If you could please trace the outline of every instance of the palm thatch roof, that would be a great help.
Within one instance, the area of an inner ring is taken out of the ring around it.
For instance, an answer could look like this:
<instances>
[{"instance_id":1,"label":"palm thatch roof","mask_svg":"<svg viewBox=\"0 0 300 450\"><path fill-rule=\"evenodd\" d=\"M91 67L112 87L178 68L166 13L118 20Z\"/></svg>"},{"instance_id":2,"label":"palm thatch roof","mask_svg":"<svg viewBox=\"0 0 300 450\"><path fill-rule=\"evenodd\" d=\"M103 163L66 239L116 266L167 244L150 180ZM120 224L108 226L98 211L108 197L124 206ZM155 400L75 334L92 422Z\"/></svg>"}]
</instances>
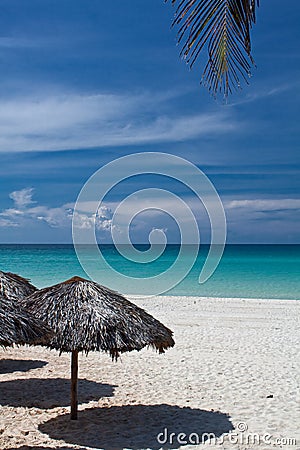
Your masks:
<instances>
[{"instance_id":1,"label":"palm thatch roof","mask_svg":"<svg viewBox=\"0 0 300 450\"><path fill-rule=\"evenodd\" d=\"M22 277L18 275L13 273L0 271L0 295L7 299L16 298L20 299L25 297L31 294L38 289L30 283L29 280Z\"/></svg>"},{"instance_id":2,"label":"palm thatch roof","mask_svg":"<svg viewBox=\"0 0 300 450\"><path fill-rule=\"evenodd\" d=\"M24 309L17 307L9 300L0 295L0 346L4 347L11 346L14 344L36 344L41 343L47 334L50 336L52 334L47 326L40 320L29 315Z\"/></svg>"},{"instance_id":3,"label":"palm thatch roof","mask_svg":"<svg viewBox=\"0 0 300 450\"><path fill-rule=\"evenodd\" d=\"M87 353L95 350L108 352L116 360L120 353L135 350L140 350L146 346L151 346L161 353L166 349L174 345L171 331L149 314L129 301L118 293L96 283L78 277L74 277L62 283L37 291L22 302L28 311L47 323L54 332L54 336L48 341L47 346L60 352L83 351Z\"/></svg>"}]
</instances>

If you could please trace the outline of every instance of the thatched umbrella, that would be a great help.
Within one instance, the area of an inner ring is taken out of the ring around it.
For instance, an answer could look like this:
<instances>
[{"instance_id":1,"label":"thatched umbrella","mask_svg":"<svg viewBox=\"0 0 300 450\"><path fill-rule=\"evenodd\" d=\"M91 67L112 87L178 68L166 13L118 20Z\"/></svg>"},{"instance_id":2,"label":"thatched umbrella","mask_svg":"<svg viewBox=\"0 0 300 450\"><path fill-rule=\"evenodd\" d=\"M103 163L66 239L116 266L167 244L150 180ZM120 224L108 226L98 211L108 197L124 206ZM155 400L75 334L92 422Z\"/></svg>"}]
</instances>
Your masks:
<instances>
[{"instance_id":1,"label":"thatched umbrella","mask_svg":"<svg viewBox=\"0 0 300 450\"><path fill-rule=\"evenodd\" d=\"M18 275L13 273L0 271L0 295L8 299L15 298L19 299L27 297L38 289L30 283L29 280L22 277Z\"/></svg>"},{"instance_id":2,"label":"thatched umbrella","mask_svg":"<svg viewBox=\"0 0 300 450\"><path fill-rule=\"evenodd\" d=\"M42 343L43 339L45 339L46 335L52 335L49 329L41 320L31 316L22 308L16 306L9 300L0 295L0 346L4 347L11 346L14 344L35 344Z\"/></svg>"},{"instance_id":3,"label":"thatched umbrella","mask_svg":"<svg viewBox=\"0 0 300 450\"><path fill-rule=\"evenodd\" d=\"M118 293L96 283L78 277L74 277L62 283L38 291L23 301L28 310L45 322L53 329L54 335L47 344L49 348L58 350L62 352L72 352L71 375L71 419L77 419L77 388L78 366L78 352L83 350L86 354L90 351L101 350L109 353L113 359L117 359L120 353L135 350L140 350L146 346L151 346L161 353L166 349L174 345L171 331L143 310L130 302Z\"/></svg>"}]
</instances>

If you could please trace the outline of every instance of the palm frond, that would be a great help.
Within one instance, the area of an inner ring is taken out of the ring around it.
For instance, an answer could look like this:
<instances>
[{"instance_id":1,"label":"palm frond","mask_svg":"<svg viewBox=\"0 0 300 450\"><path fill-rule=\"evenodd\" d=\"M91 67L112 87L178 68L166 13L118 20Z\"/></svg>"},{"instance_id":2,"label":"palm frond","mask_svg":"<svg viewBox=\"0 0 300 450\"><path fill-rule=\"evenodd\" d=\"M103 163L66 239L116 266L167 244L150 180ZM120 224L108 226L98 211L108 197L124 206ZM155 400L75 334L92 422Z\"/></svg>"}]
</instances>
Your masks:
<instances>
[{"instance_id":1,"label":"palm frond","mask_svg":"<svg viewBox=\"0 0 300 450\"><path fill-rule=\"evenodd\" d=\"M259 0L172 0L172 4L178 4L172 26L179 26L178 35L178 43L183 42L181 55L192 68L203 48L207 48L208 54L208 60L203 71L202 82L215 95L219 92L223 92L225 96L232 92L232 88L240 87L242 78L248 83L248 79L251 75L251 66L255 63L251 54L251 41L250 30L256 19L256 6L259 6Z\"/></svg>"}]
</instances>

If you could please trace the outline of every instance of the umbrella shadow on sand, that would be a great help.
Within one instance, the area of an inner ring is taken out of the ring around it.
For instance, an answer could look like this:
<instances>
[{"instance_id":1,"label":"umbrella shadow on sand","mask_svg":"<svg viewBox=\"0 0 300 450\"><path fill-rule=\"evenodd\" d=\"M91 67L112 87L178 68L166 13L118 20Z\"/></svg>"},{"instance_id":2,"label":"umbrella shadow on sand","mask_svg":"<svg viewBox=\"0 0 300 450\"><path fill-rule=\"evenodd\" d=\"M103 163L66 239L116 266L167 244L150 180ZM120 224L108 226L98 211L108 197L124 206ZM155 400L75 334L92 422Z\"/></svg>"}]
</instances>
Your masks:
<instances>
[{"instance_id":1,"label":"umbrella shadow on sand","mask_svg":"<svg viewBox=\"0 0 300 450\"><path fill-rule=\"evenodd\" d=\"M37 446L32 446L22 445L24 446L14 448L13 450L53 450L53 447ZM60 447L56 447L60 450L74 450L74 447L68 446L58 446ZM81 449L77 449L80 450L87 450L83 448Z\"/></svg>"},{"instance_id":2,"label":"umbrella shadow on sand","mask_svg":"<svg viewBox=\"0 0 300 450\"><path fill-rule=\"evenodd\" d=\"M0 374L5 374L19 371L20 372L26 372L30 370L42 368L49 363L47 361L37 360L28 360L6 359L1 359L0 362Z\"/></svg>"},{"instance_id":3,"label":"umbrella shadow on sand","mask_svg":"<svg viewBox=\"0 0 300 450\"><path fill-rule=\"evenodd\" d=\"M70 383L69 379L57 378L50 378L46 379L38 378L32 378L28 379L19 379L0 382L0 404L18 407L35 407L43 409L69 405ZM79 399L79 403L85 403L91 401L96 401L103 397L110 397L114 395L114 390L115 386L108 384L99 383L84 379L79 379L80 392Z\"/></svg>"},{"instance_id":4,"label":"umbrella shadow on sand","mask_svg":"<svg viewBox=\"0 0 300 450\"><path fill-rule=\"evenodd\" d=\"M115 406L108 408L90 408L78 412L78 422L70 422L67 414L56 417L40 425L39 430L54 439L62 440L70 444L100 449L120 450L124 448L133 449L150 448L154 450L163 448L168 449L176 449L182 446L189 445L199 446L199 443L204 442L208 439L207 434L212 433L217 438L234 429L228 415L224 413L162 404L156 405L133 405ZM184 433L185 437L179 434Z\"/></svg>"}]
</instances>

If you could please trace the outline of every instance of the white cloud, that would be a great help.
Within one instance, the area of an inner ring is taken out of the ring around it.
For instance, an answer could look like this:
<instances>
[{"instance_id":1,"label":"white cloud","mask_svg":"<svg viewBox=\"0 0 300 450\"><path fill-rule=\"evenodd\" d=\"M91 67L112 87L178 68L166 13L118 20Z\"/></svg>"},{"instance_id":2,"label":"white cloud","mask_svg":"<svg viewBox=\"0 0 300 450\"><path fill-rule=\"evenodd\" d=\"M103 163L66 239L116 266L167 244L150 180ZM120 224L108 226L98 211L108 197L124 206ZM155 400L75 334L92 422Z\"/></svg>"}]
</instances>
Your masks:
<instances>
[{"instance_id":1,"label":"white cloud","mask_svg":"<svg viewBox=\"0 0 300 450\"><path fill-rule=\"evenodd\" d=\"M77 95L73 94L65 95L54 94L47 97L42 95L32 95L28 98L2 99L0 106L0 152L43 151L43 150L54 151L72 149L100 147L119 145L133 145L158 142L176 142L214 133L226 133L236 128L228 109L212 113L176 116L164 112L166 103L171 94L159 94L124 95L113 94Z\"/></svg>"},{"instance_id":2,"label":"white cloud","mask_svg":"<svg viewBox=\"0 0 300 450\"><path fill-rule=\"evenodd\" d=\"M70 227L73 215L73 204L66 204L53 208L42 205L30 206L31 204L36 203L32 199L34 188L25 188L21 190L12 192L9 196L14 201L14 207L3 210L0 214L0 227L20 226L23 225L29 221L37 221L44 222L52 228L59 228ZM109 231L111 226L112 211L105 205L99 208L96 214L80 213L75 215L75 225L79 228L92 228L96 223L96 229L99 231Z\"/></svg>"},{"instance_id":3,"label":"white cloud","mask_svg":"<svg viewBox=\"0 0 300 450\"><path fill-rule=\"evenodd\" d=\"M30 204L35 203L32 201L33 189L34 188L24 188L24 189L10 193L9 196L14 202L17 208L23 208L29 205Z\"/></svg>"},{"instance_id":4,"label":"white cloud","mask_svg":"<svg viewBox=\"0 0 300 450\"><path fill-rule=\"evenodd\" d=\"M106 206L101 206L96 213L92 213L88 214L88 211L84 212L77 212L77 211L73 213L75 227L82 229L90 229L94 227L98 230L109 231L111 230L112 222L112 218L113 214L111 209Z\"/></svg>"},{"instance_id":5,"label":"white cloud","mask_svg":"<svg viewBox=\"0 0 300 450\"><path fill-rule=\"evenodd\" d=\"M291 81L286 83L279 85L271 87L265 87L261 88L257 87L255 91L247 93L244 98L235 102L228 103L227 107L233 107L237 105L243 105L241 104L251 103L265 98L272 97L279 95L288 91L295 90L295 88L299 87L299 82Z\"/></svg>"},{"instance_id":6,"label":"white cloud","mask_svg":"<svg viewBox=\"0 0 300 450\"><path fill-rule=\"evenodd\" d=\"M272 199L250 199L225 201L225 208L229 231L228 242L261 243L292 243L299 242L300 199Z\"/></svg>"},{"instance_id":7,"label":"white cloud","mask_svg":"<svg viewBox=\"0 0 300 450\"><path fill-rule=\"evenodd\" d=\"M262 212L267 211L277 211L296 210L300 209L300 199L252 199L250 200L235 200L226 202L226 209L238 209L242 208L246 210Z\"/></svg>"},{"instance_id":8,"label":"white cloud","mask_svg":"<svg viewBox=\"0 0 300 450\"><path fill-rule=\"evenodd\" d=\"M18 223L14 222L11 220L3 218L0 218L0 227L18 227L19 225Z\"/></svg>"}]
</instances>

